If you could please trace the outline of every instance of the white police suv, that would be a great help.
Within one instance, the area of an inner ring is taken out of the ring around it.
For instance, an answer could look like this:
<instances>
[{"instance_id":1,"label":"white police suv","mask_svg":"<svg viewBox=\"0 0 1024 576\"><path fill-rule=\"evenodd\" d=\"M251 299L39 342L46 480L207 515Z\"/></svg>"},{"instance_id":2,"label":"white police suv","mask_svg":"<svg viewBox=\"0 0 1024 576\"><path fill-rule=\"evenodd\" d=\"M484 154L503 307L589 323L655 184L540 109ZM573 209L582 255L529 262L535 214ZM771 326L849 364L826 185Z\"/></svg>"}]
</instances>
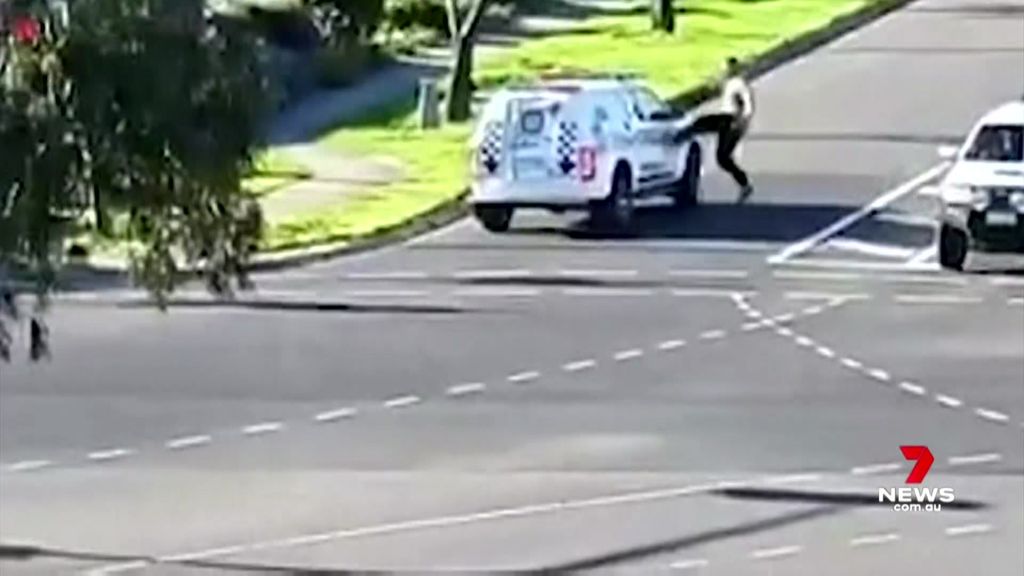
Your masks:
<instances>
[{"instance_id":1,"label":"white police suv","mask_svg":"<svg viewBox=\"0 0 1024 576\"><path fill-rule=\"evenodd\" d=\"M962 271L969 250L1024 253L1024 100L1007 103L989 112L978 121L961 148L947 147L940 148L940 155L954 162L938 189L942 205L941 225L938 242L939 263L946 268Z\"/></svg>"},{"instance_id":2,"label":"white police suv","mask_svg":"<svg viewBox=\"0 0 1024 576\"><path fill-rule=\"evenodd\" d=\"M702 160L700 146L691 139L675 143L673 136L692 121L691 115L675 112L648 87L625 77L549 77L529 86L505 88L495 94L484 108L471 142L471 207L476 218L487 229L496 233L509 229L515 209L538 208L560 212L573 209L589 210L595 222L618 228L629 227L636 198L665 193L679 206L695 205L699 199Z\"/></svg>"}]
</instances>

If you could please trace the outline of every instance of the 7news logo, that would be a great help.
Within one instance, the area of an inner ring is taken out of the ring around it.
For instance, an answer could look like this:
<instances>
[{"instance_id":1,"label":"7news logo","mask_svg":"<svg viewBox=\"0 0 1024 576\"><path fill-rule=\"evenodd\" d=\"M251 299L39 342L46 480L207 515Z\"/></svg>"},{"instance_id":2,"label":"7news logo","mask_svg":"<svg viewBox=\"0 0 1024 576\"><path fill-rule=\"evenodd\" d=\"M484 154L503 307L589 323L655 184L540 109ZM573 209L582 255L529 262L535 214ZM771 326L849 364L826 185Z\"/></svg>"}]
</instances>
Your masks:
<instances>
[{"instance_id":1,"label":"7news logo","mask_svg":"<svg viewBox=\"0 0 1024 576\"><path fill-rule=\"evenodd\" d=\"M893 503L893 511L941 511L942 503L949 504L955 501L955 496L953 488L930 488L905 486L898 488L880 488L878 497L880 503ZM915 465L909 474L905 483L909 485L919 485L923 483L934 461L934 457L927 446L916 445L900 446L904 458L910 461L915 461Z\"/></svg>"}]
</instances>

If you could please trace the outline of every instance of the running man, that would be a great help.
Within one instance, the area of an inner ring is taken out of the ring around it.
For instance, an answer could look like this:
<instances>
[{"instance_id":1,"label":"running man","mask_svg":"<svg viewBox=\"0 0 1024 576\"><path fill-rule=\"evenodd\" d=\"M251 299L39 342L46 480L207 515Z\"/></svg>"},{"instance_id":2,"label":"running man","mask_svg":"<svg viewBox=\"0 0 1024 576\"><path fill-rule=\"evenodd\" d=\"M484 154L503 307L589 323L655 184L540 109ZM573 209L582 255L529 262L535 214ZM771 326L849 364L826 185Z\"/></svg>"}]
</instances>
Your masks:
<instances>
[{"instance_id":1,"label":"running man","mask_svg":"<svg viewBox=\"0 0 1024 576\"><path fill-rule=\"evenodd\" d=\"M738 201L742 202L748 199L753 192L753 188L745 171L735 162L734 154L737 147L749 128L755 109L753 90L742 74L738 60L734 56L727 59L721 97L722 107L720 112L702 115L696 119L694 123L677 134L676 139L681 141L694 135L709 133L717 134L716 160L720 167L732 176L740 188Z\"/></svg>"}]
</instances>

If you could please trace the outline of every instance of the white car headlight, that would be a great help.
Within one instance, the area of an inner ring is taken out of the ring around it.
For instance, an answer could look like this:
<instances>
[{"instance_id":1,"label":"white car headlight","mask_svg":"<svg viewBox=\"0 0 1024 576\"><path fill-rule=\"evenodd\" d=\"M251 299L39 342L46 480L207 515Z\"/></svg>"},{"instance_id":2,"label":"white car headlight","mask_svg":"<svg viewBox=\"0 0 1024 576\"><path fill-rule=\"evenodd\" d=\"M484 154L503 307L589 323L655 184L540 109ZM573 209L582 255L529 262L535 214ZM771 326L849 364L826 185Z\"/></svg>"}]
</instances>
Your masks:
<instances>
[{"instance_id":1,"label":"white car headlight","mask_svg":"<svg viewBox=\"0 0 1024 576\"><path fill-rule=\"evenodd\" d=\"M1019 190L1011 193L1008 198L1010 205L1014 207L1018 212L1024 212L1024 190Z\"/></svg>"}]
</instances>

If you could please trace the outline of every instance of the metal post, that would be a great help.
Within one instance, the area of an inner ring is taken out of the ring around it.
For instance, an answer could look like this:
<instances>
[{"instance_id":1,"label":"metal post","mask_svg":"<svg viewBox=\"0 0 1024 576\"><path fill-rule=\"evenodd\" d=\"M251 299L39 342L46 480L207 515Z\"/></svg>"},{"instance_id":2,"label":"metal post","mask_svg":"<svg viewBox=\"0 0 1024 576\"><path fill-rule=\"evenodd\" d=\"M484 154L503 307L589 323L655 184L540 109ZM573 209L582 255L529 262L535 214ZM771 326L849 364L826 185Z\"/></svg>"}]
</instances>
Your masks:
<instances>
[{"instance_id":1,"label":"metal post","mask_svg":"<svg viewBox=\"0 0 1024 576\"><path fill-rule=\"evenodd\" d=\"M438 87L434 81L427 79L421 79L419 87L419 96L418 111L419 127L424 130L437 128L440 124L440 100Z\"/></svg>"}]
</instances>

